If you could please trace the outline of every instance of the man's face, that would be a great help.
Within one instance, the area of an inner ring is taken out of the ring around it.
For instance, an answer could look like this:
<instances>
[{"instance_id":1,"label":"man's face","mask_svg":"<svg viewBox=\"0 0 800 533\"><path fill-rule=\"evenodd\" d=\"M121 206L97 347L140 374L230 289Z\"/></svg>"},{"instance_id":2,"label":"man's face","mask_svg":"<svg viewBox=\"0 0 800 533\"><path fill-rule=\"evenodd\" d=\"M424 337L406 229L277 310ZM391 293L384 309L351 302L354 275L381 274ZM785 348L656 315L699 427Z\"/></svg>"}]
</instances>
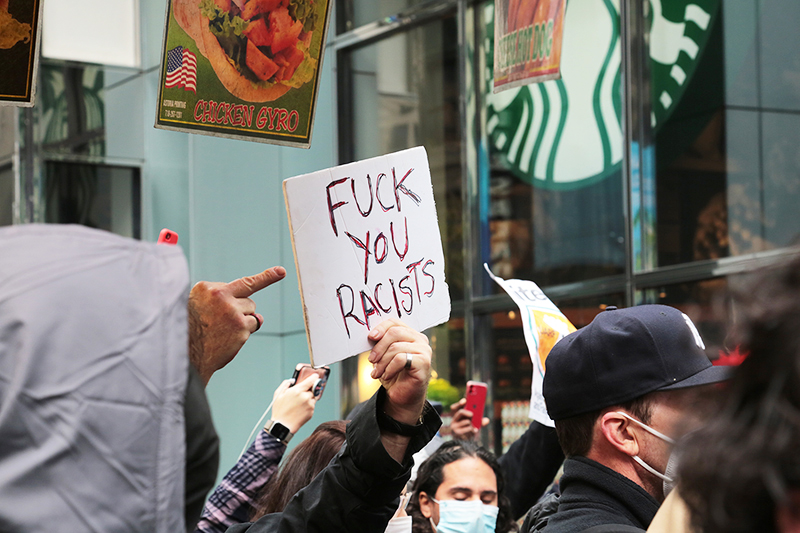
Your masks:
<instances>
[{"instance_id":1,"label":"man's face","mask_svg":"<svg viewBox=\"0 0 800 533\"><path fill-rule=\"evenodd\" d=\"M686 434L701 427L717 412L720 396L717 384L697 387L652 393L651 414L649 426L677 441ZM665 472L673 446L661 439L645 431L639 431L641 445L639 457L648 464L661 473ZM659 499L663 499L663 481L649 472L643 471L642 480L647 484L644 488Z\"/></svg>"},{"instance_id":2,"label":"man's face","mask_svg":"<svg viewBox=\"0 0 800 533\"><path fill-rule=\"evenodd\" d=\"M498 506L498 498L496 477L493 470L482 460L475 457L466 457L443 466L443 479L436 492L433 496L437 501L452 500L479 500L488 505ZM434 523L439 524L439 510L437 505L426 496L420 496L420 510L424 516L433 518Z\"/></svg>"}]
</instances>

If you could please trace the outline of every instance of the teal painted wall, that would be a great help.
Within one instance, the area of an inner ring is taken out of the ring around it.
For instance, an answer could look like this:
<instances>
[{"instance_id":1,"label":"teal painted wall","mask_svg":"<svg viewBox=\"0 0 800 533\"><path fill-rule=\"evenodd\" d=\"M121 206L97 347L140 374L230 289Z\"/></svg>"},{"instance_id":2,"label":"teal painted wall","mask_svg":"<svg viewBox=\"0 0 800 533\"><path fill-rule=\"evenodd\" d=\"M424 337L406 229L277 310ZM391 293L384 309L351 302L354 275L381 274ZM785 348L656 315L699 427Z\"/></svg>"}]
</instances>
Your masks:
<instances>
[{"instance_id":1,"label":"teal painted wall","mask_svg":"<svg viewBox=\"0 0 800 533\"><path fill-rule=\"evenodd\" d=\"M207 391L222 450L219 478L234 464L248 434L271 400L273 391L283 379L290 377L296 363L309 361L298 287L282 192L282 179L336 165L336 106L334 90L335 54L325 54L311 149L307 150L158 130L154 126L165 9L165 0L140 0L142 68L138 74L124 78L107 92L107 108L122 118L107 122L108 135L115 138L121 157L141 160L142 184L143 238L154 241L163 226L177 231L189 262L191 280L229 281L280 264L288 270L286 279L252 297L266 320L261 330L254 334L232 363L211 378ZM325 393L312 419L293 440L293 446L306 437L319 423L339 417L339 373L335 367Z\"/></svg>"}]
</instances>

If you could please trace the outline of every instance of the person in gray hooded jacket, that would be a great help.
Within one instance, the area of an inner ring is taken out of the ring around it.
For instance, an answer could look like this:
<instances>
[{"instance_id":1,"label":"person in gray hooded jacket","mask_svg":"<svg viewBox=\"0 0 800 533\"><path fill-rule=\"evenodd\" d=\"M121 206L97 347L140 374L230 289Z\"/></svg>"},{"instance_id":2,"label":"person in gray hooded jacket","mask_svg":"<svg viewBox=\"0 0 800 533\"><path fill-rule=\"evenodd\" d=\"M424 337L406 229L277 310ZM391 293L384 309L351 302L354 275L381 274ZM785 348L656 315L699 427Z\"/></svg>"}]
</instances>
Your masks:
<instances>
[{"instance_id":1,"label":"person in gray hooded jacket","mask_svg":"<svg viewBox=\"0 0 800 533\"><path fill-rule=\"evenodd\" d=\"M79 226L53 225L23 225L0 229L0 531L34 531L171 532L194 528L207 494L216 479L219 456L218 444L203 387L213 373L231 360L262 321L248 295L282 278L286 271L279 267L226 284L201 282L193 288L187 317L188 268L179 247L158 246ZM195 371L187 356L189 343Z\"/></svg>"}]
</instances>

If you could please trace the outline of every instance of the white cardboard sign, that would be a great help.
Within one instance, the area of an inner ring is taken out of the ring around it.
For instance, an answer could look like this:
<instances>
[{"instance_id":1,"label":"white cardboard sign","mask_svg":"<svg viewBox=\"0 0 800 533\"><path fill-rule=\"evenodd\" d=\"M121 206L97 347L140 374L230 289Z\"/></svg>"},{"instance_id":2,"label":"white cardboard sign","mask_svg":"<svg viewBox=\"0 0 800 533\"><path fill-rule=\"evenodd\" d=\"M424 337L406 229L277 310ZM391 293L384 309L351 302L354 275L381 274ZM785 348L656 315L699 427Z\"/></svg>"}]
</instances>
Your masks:
<instances>
[{"instance_id":1,"label":"white cardboard sign","mask_svg":"<svg viewBox=\"0 0 800 533\"><path fill-rule=\"evenodd\" d=\"M515 279L505 280L494 275L484 262L484 267L491 278L509 294L520 310L525 339L533 365L533 369L529 417L544 425L554 428L554 423L548 415L542 391L546 359L553 346L566 335L577 330L573 325L534 282Z\"/></svg>"},{"instance_id":2,"label":"white cardboard sign","mask_svg":"<svg viewBox=\"0 0 800 533\"><path fill-rule=\"evenodd\" d=\"M423 146L288 179L283 183L312 363L317 366L336 362L370 349L373 344L366 338L370 329L386 319L394 317L420 331L447 321L450 314L450 299L444 273L444 259L427 156Z\"/></svg>"}]
</instances>

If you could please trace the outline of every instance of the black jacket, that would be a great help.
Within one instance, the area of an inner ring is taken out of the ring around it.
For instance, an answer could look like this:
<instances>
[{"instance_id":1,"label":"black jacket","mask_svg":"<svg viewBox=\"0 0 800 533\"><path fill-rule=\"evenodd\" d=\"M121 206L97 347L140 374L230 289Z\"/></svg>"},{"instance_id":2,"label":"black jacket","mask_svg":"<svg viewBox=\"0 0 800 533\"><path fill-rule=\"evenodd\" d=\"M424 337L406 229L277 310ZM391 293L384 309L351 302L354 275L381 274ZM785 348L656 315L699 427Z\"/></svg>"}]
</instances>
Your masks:
<instances>
[{"instance_id":1,"label":"black jacket","mask_svg":"<svg viewBox=\"0 0 800 533\"><path fill-rule=\"evenodd\" d=\"M536 528L531 513L526 520L521 531L526 533L532 531L541 531L545 533L578 533L597 526L616 525L647 529L659 507L659 503L640 486L616 472L592 460L582 457L573 457L564 462L564 473L560 481L561 496L558 502L558 511L550 516L543 529Z\"/></svg>"},{"instance_id":2,"label":"black jacket","mask_svg":"<svg viewBox=\"0 0 800 533\"><path fill-rule=\"evenodd\" d=\"M441 424L441 420L433 408L428 405L423 418L424 429L422 434L411 438L402 465L388 455L382 444L375 414L385 396L385 390L381 388L354 417L347 427L345 444L340 452L322 472L304 489L297 493L282 512L266 515L253 524L241 524L229 528L228 533L261 533L320 532L383 533L399 502L398 496L409 478L412 464L412 455L424 447L435 435Z\"/></svg>"},{"instance_id":3,"label":"black jacket","mask_svg":"<svg viewBox=\"0 0 800 533\"><path fill-rule=\"evenodd\" d=\"M519 519L533 506L552 482L565 457L558 442L555 429L533 421L526 432L498 459L505 482L505 493L511 503L514 519Z\"/></svg>"}]
</instances>

